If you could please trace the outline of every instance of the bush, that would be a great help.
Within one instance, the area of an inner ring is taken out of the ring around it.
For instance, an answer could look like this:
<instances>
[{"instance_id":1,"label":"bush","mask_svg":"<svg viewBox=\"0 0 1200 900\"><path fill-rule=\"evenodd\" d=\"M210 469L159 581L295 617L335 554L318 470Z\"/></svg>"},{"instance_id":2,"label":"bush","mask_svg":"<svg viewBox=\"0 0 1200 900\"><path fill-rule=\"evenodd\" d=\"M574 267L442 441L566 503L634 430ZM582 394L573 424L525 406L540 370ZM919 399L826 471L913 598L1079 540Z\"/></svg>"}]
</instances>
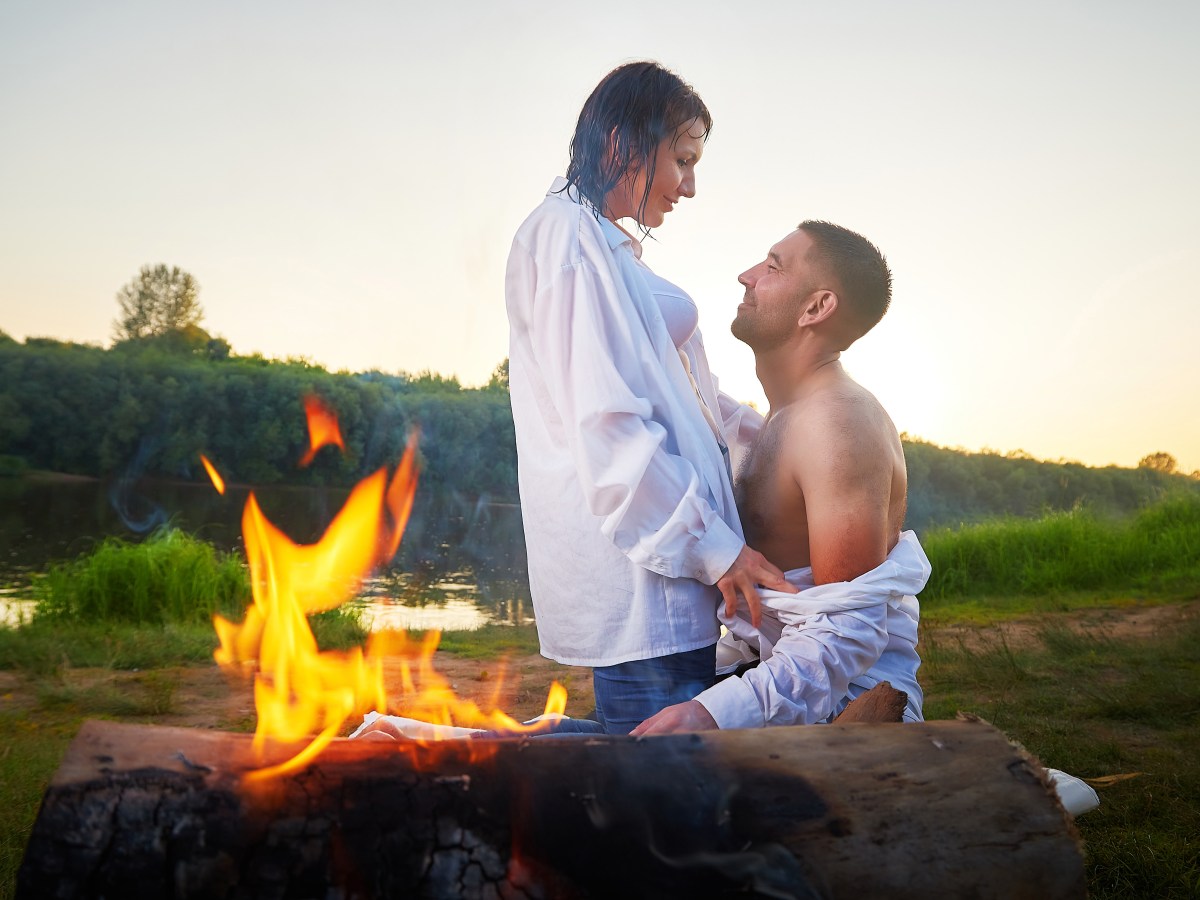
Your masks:
<instances>
[{"instance_id":1,"label":"bush","mask_svg":"<svg viewBox=\"0 0 1200 900\"><path fill-rule=\"evenodd\" d=\"M89 623L114 622L159 625L170 623L198 624L209 622L215 613L239 620L250 598L248 571L238 555L222 553L209 544L174 528L164 528L139 545L116 538L105 539L93 552L68 563L56 564L37 585L37 617L64 618Z\"/></svg>"},{"instance_id":2,"label":"bush","mask_svg":"<svg viewBox=\"0 0 1200 900\"><path fill-rule=\"evenodd\" d=\"M923 604L966 598L1042 597L1077 591L1112 591L1189 592L1200 586L1200 496L1187 492L1162 499L1128 520L1103 519L1085 508L1049 514L1035 520L1011 518L951 529L933 529L921 537L934 571L921 597Z\"/></svg>"}]
</instances>

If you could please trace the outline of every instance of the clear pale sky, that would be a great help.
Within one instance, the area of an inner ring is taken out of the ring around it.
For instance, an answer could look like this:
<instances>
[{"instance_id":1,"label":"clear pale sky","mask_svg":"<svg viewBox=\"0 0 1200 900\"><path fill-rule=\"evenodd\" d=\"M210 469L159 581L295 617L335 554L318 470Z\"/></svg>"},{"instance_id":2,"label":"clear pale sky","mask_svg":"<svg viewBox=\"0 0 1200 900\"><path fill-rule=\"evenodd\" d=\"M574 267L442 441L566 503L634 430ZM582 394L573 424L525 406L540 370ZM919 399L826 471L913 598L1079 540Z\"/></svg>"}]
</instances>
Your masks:
<instances>
[{"instance_id":1,"label":"clear pale sky","mask_svg":"<svg viewBox=\"0 0 1200 900\"><path fill-rule=\"evenodd\" d=\"M502 275L513 232L566 165L568 140L582 101L607 70L630 59L656 58L694 83L716 121L698 172L698 198L681 203L645 250L648 263L696 297L712 363L725 391L762 404L750 353L727 332L742 291L735 279L803 218L826 218L864 233L886 252L896 277L893 308L880 326L845 355L846 367L884 402L900 429L945 445L1126 465L1155 450L1172 452L1186 472L1200 468L1200 298L1195 275L1200 236L1200 4L1189 2L861 2L842 4L719 2L196 3L7 1L0 5L0 328L10 334L109 344L118 290L146 263L177 264L197 276L207 329L228 339L237 353L305 357L336 370L434 371L481 384L508 351Z\"/></svg>"}]
</instances>

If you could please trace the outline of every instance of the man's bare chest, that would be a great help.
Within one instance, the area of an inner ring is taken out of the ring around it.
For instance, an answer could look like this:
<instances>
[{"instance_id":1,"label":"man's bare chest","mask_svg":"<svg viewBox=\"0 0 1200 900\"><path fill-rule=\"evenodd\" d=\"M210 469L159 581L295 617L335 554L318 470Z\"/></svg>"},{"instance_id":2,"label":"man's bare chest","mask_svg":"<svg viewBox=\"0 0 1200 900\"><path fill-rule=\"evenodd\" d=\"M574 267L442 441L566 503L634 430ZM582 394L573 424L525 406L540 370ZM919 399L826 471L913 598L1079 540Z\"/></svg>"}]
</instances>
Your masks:
<instances>
[{"instance_id":1,"label":"man's bare chest","mask_svg":"<svg viewBox=\"0 0 1200 900\"><path fill-rule=\"evenodd\" d=\"M789 458L801 449L784 445L784 429L773 429L768 426L751 449L739 471L735 489L735 496L748 543L778 564L790 568L808 564L808 534L803 493L791 473Z\"/></svg>"}]
</instances>

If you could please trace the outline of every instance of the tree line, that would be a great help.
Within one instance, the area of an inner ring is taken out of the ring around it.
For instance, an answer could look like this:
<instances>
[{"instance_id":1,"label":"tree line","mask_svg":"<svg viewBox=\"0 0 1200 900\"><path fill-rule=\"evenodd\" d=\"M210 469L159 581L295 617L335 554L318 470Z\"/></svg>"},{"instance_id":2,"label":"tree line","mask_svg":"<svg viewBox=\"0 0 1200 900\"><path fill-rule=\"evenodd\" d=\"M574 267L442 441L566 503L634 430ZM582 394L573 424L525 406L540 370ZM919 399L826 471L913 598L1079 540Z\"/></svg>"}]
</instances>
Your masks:
<instances>
[{"instance_id":1,"label":"tree line","mask_svg":"<svg viewBox=\"0 0 1200 900\"><path fill-rule=\"evenodd\" d=\"M204 347L185 350L154 341L121 341L111 349L34 337L20 343L0 334L0 455L7 458L9 469L24 467L99 477L152 476L202 480L199 453L210 457L229 481L253 484L318 484L349 485L377 467L398 461L412 428L419 428L423 480L432 487L450 486L469 494L515 494L515 446L507 390L499 376L482 389L463 388L456 380L432 374L332 373L303 361L270 361L260 357L210 356ZM312 393L337 412L347 452L324 448L308 468L296 466L308 446L302 398Z\"/></svg>"},{"instance_id":2,"label":"tree line","mask_svg":"<svg viewBox=\"0 0 1200 900\"><path fill-rule=\"evenodd\" d=\"M411 428L419 427L423 483L431 489L451 488L465 496L516 497L516 451L505 364L482 388L465 388L455 379L432 374L334 373L303 361L270 361L257 356L213 355L206 344L183 348L154 340L117 342L112 349L40 338L18 342L0 332L0 456L10 470L28 468L99 477L151 476L199 480L205 478L197 458L202 452L218 465L228 480L250 484L351 485L369 471L399 459ZM1043 462L1022 454L970 453L904 437L910 481L908 527L957 524L1004 516L1030 516L1085 504L1101 513L1131 513L1173 489L1200 490L1200 479L1175 473L1174 460L1164 453L1150 454L1138 468L1092 467L1069 461ZM296 466L308 445L302 398L315 393L338 413L347 452L324 449L307 469Z\"/></svg>"}]
</instances>

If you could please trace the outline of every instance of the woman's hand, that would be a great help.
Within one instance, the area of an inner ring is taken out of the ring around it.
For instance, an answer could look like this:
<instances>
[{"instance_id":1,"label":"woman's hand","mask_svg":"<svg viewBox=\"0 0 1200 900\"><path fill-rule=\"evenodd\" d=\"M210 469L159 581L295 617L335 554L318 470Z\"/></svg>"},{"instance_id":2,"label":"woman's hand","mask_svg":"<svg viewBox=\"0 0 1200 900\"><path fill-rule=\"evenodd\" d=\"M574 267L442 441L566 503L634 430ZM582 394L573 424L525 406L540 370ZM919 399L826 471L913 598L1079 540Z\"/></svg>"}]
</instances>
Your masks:
<instances>
[{"instance_id":1,"label":"woman's hand","mask_svg":"<svg viewBox=\"0 0 1200 900\"><path fill-rule=\"evenodd\" d=\"M725 601L725 613L727 618L732 618L736 612L738 594L744 598L749 609L751 624L757 628L761 622L761 599L757 591L757 585L786 593L798 593L798 589L785 580L783 572L762 555L747 545L741 551L728 571L716 583Z\"/></svg>"}]
</instances>

